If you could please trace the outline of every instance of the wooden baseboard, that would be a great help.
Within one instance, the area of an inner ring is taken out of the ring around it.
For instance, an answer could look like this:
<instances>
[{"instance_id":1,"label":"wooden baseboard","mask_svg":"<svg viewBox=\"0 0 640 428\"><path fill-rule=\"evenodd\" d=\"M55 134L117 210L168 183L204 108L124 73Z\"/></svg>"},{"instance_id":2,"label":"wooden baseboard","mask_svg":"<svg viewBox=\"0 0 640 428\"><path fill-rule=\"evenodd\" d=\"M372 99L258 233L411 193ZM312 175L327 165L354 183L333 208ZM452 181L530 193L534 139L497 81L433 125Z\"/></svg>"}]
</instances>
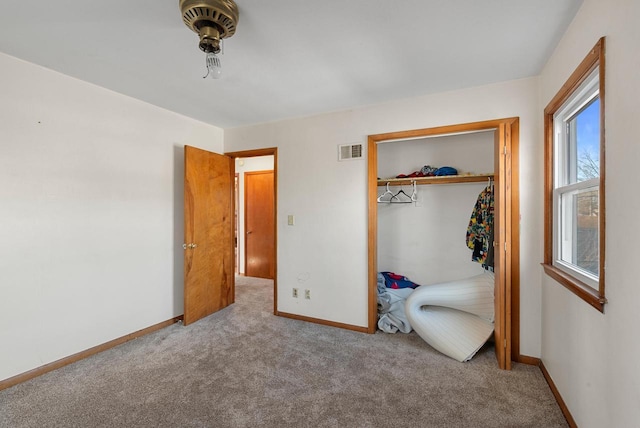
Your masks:
<instances>
[{"instance_id":1,"label":"wooden baseboard","mask_svg":"<svg viewBox=\"0 0 640 428\"><path fill-rule=\"evenodd\" d=\"M562 412L571 428L577 428L577 425L554 383L549 373L546 369L542 361L540 361L539 366Z\"/></svg>"},{"instance_id":2,"label":"wooden baseboard","mask_svg":"<svg viewBox=\"0 0 640 428\"><path fill-rule=\"evenodd\" d=\"M309 317L298 315L277 311L275 315L287 318L303 321L345 329L364 333L368 333L368 328L364 327L347 324Z\"/></svg>"},{"instance_id":3,"label":"wooden baseboard","mask_svg":"<svg viewBox=\"0 0 640 428\"><path fill-rule=\"evenodd\" d=\"M36 368L1 381L0 382L0 391L11 387L44 374L86 358L127 342L164 328L182 320L182 315L137 331L85 350L69 356Z\"/></svg>"},{"instance_id":4,"label":"wooden baseboard","mask_svg":"<svg viewBox=\"0 0 640 428\"><path fill-rule=\"evenodd\" d=\"M570 427L577 428L577 425L560 394L551 377L540 358L523 355L518 355L516 362L529 365L538 366L540 369L552 392L562 412Z\"/></svg>"},{"instance_id":5,"label":"wooden baseboard","mask_svg":"<svg viewBox=\"0 0 640 428\"><path fill-rule=\"evenodd\" d=\"M523 355L518 355L518 356L514 361L527 365L540 366L541 362L540 358Z\"/></svg>"}]
</instances>

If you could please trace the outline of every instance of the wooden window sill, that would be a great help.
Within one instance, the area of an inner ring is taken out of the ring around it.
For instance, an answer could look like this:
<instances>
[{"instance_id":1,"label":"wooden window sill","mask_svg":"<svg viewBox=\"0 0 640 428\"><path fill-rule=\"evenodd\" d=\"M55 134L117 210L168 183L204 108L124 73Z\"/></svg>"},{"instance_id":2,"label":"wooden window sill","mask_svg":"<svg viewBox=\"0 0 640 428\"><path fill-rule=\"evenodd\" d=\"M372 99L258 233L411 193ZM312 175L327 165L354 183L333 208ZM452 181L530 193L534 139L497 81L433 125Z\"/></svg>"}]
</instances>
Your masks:
<instances>
[{"instance_id":1,"label":"wooden window sill","mask_svg":"<svg viewBox=\"0 0 640 428\"><path fill-rule=\"evenodd\" d=\"M560 269L550 264L542 263L545 273L552 278L568 289L580 298L589 304L600 312L604 313L604 304L606 303L606 299L599 295L598 291L582 282Z\"/></svg>"}]
</instances>

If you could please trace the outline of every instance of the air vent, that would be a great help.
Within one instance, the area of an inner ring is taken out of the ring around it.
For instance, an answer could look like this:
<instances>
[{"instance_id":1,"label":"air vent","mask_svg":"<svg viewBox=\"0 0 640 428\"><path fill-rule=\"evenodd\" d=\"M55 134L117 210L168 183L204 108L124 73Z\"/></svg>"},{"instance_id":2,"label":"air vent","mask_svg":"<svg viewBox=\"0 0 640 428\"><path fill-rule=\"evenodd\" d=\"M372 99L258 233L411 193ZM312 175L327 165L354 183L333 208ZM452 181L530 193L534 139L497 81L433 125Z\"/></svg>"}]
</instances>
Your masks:
<instances>
[{"instance_id":1,"label":"air vent","mask_svg":"<svg viewBox=\"0 0 640 428\"><path fill-rule=\"evenodd\" d=\"M355 160L363 158L363 146L360 142L356 144L340 145L339 148L339 161L350 160Z\"/></svg>"}]
</instances>

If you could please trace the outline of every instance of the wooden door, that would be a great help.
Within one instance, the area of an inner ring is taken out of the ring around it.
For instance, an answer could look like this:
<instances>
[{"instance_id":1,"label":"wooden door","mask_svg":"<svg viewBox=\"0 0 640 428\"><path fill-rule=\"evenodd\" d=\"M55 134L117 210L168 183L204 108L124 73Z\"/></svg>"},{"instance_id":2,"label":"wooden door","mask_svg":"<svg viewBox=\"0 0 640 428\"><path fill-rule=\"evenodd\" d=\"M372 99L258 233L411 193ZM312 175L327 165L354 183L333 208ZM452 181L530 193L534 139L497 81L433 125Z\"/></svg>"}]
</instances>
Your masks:
<instances>
[{"instance_id":1,"label":"wooden door","mask_svg":"<svg viewBox=\"0 0 640 428\"><path fill-rule=\"evenodd\" d=\"M494 151L495 155L494 214L494 242L495 258L494 262L495 278L495 326L495 350L499 368L510 370L511 366L511 326L510 322L511 318L511 263L509 250L511 233L511 202L511 172L509 159L511 148L510 127L503 123L497 127L495 134L495 146Z\"/></svg>"},{"instance_id":2,"label":"wooden door","mask_svg":"<svg viewBox=\"0 0 640 428\"><path fill-rule=\"evenodd\" d=\"M184 206L185 238L184 263L184 325L188 325L225 307L234 302L233 221L234 217L233 202L233 165L230 157L187 146L185 146Z\"/></svg>"},{"instance_id":3,"label":"wooden door","mask_svg":"<svg viewBox=\"0 0 640 428\"><path fill-rule=\"evenodd\" d=\"M246 276L274 279L275 275L275 259L274 254L275 250L274 223L274 171L255 171L245 173L244 181L245 193L245 272Z\"/></svg>"}]
</instances>

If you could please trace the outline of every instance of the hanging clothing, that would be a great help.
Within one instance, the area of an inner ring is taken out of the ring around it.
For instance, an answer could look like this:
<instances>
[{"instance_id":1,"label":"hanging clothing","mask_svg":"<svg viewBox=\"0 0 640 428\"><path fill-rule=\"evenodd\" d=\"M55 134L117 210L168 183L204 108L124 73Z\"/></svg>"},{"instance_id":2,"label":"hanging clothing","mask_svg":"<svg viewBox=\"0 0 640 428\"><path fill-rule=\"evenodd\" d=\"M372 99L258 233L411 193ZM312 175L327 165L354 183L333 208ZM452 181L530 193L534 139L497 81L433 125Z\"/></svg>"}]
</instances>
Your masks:
<instances>
[{"instance_id":1,"label":"hanging clothing","mask_svg":"<svg viewBox=\"0 0 640 428\"><path fill-rule=\"evenodd\" d=\"M494 261L494 254L495 248L493 244L494 240L495 242L494 235L494 229L492 226L491 231L489 237L489 243L488 241L489 246L486 259L484 264L483 265L486 269L490 268L490 269L493 273Z\"/></svg>"},{"instance_id":2,"label":"hanging clothing","mask_svg":"<svg viewBox=\"0 0 640 428\"><path fill-rule=\"evenodd\" d=\"M483 189L479 195L472 211L466 235L467 246L473 251L471 260L480 263L486 268L493 267L493 251L489 250L493 248L494 199L493 188L489 186ZM488 257L490 252L492 257Z\"/></svg>"}]
</instances>

